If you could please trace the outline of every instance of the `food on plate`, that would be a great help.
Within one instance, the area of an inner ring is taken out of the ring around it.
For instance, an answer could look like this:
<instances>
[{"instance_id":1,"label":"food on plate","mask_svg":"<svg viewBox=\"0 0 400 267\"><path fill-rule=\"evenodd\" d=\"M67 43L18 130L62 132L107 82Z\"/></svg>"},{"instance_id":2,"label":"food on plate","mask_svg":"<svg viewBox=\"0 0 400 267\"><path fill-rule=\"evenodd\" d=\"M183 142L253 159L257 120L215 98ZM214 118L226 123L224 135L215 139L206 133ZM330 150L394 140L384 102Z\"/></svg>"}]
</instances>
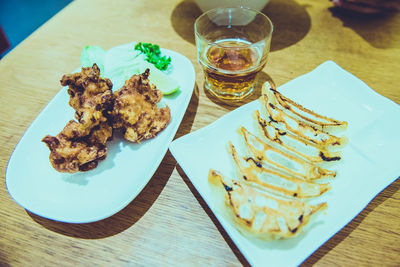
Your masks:
<instances>
[{"instance_id":1,"label":"food on plate","mask_svg":"<svg viewBox=\"0 0 400 267\"><path fill-rule=\"evenodd\" d=\"M296 154L299 156L316 164L337 161L341 159L341 151L332 151L327 148L323 146L319 146L318 144L302 138L295 134L283 128L278 128L272 121L268 121L262 118L258 109L255 113L255 118L258 125L261 131L265 141L269 143L279 144L281 148Z\"/></svg>"},{"instance_id":2,"label":"food on plate","mask_svg":"<svg viewBox=\"0 0 400 267\"><path fill-rule=\"evenodd\" d=\"M254 157L254 161L261 165L274 166L272 167L278 168L294 176L302 178L306 180L313 180L323 178L332 178L336 176L336 172L322 168L312 163L293 154L288 153L276 147L272 146L243 127L238 130L240 134L243 138L246 146Z\"/></svg>"},{"instance_id":3,"label":"food on plate","mask_svg":"<svg viewBox=\"0 0 400 267\"><path fill-rule=\"evenodd\" d=\"M146 61L153 64L155 67L161 70L166 70L170 64L171 62L171 58L166 56L162 56L161 53L160 48L159 46L155 44L138 42L133 49L137 50L146 55Z\"/></svg>"},{"instance_id":4,"label":"food on plate","mask_svg":"<svg viewBox=\"0 0 400 267\"><path fill-rule=\"evenodd\" d=\"M124 85L125 81L135 74L142 74L146 69L150 69L150 74L149 78L154 85L165 95L170 95L179 91L180 86L178 82L168 74L173 67L171 64L171 57L161 56L161 51L158 45L146 43L139 43L134 42L111 48L107 51L97 46L85 46L81 53L81 66L84 67L90 66L94 63L98 64L101 70L101 77L107 77L112 81L114 90L118 90Z\"/></svg>"},{"instance_id":5,"label":"food on plate","mask_svg":"<svg viewBox=\"0 0 400 267\"><path fill-rule=\"evenodd\" d=\"M82 68L81 72L63 76L60 82L64 86L68 86L68 93L70 96L69 104L75 111L75 117L78 121L70 120L61 132L56 137L48 135L41 140L47 145L50 150L49 160L56 171L72 173L80 171L87 171L97 167L98 161L105 159L107 153L106 142L112 138L113 131L112 130L110 113L113 107L114 96L112 92L112 84L110 80L100 78L100 71L97 65L94 63L92 67Z\"/></svg>"},{"instance_id":6,"label":"food on plate","mask_svg":"<svg viewBox=\"0 0 400 267\"><path fill-rule=\"evenodd\" d=\"M113 107L114 97L112 90L112 83L108 78L104 79L100 77L100 70L96 64L92 64L94 65L91 67L82 68L81 72L63 76L60 82L62 86L68 86L68 94L70 95L69 104L75 111L75 117L79 122L79 127L75 130L79 131L78 135L83 136L89 134L92 128L100 124L101 123L110 122L110 113Z\"/></svg>"},{"instance_id":7,"label":"food on plate","mask_svg":"<svg viewBox=\"0 0 400 267\"><path fill-rule=\"evenodd\" d=\"M149 82L149 68L145 72L139 75L133 75L130 79L126 81L123 87L114 93L115 97L114 108L112 112L113 122L113 128L122 130L125 138L132 142L139 142L142 140L153 138L169 124L171 117L170 110L168 106L160 108L156 105L162 99L162 92Z\"/></svg>"},{"instance_id":8,"label":"food on plate","mask_svg":"<svg viewBox=\"0 0 400 267\"><path fill-rule=\"evenodd\" d=\"M338 149L343 147L347 142L347 138L344 136L340 137L333 135L334 132L344 130L347 126L347 122L342 122L328 118L310 111L295 103L287 98L280 98L275 95L277 91L271 88L267 89L264 84L263 90L263 94L260 99L265 108L266 114L272 123L277 125L279 128L283 128L295 134L301 138L318 145L319 147L329 149ZM295 111L297 107L300 111ZM309 114L309 118L305 116ZM282 96L279 93L278 96Z\"/></svg>"},{"instance_id":9,"label":"food on plate","mask_svg":"<svg viewBox=\"0 0 400 267\"><path fill-rule=\"evenodd\" d=\"M150 69L150 74L149 78L154 85L162 92L163 96L167 95L171 95L177 92L179 92L180 86L178 82L174 79L166 74L165 72L161 71L150 64L144 61L140 67L140 73L147 69Z\"/></svg>"},{"instance_id":10,"label":"food on plate","mask_svg":"<svg viewBox=\"0 0 400 267\"><path fill-rule=\"evenodd\" d=\"M263 92L264 96L268 99L268 104L275 105L275 106L279 104L289 116L295 118L299 121L303 121L322 131L330 132L333 130L338 131L342 131L346 129L348 124L346 121L341 121L324 116L316 113L304 107L283 95L274 88L267 87L268 83L265 83L263 87Z\"/></svg>"},{"instance_id":11,"label":"food on plate","mask_svg":"<svg viewBox=\"0 0 400 267\"><path fill-rule=\"evenodd\" d=\"M246 181L252 185L259 187L276 194L288 197L299 198L307 198L319 196L331 189L330 183L317 183L296 177L273 168L261 164L256 160L251 157L247 157L239 156L234 145L230 142L229 144L230 148L230 152L238 170L238 177Z\"/></svg>"},{"instance_id":12,"label":"food on plate","mask_svg":"<svg viewBox=\"0 0 400 267\"><path fill-rule=\"evenodd\" d=\"M92 64L97 64L100 70L100 75L103 76L104 74L104 59L107 52L106 50L98 46L92 46L86 45L82 50L80 59L81 61L81 67L90 67L94 65Z\"/></svg>"},{"instance_id":13,"label":"food on plate","mask_svg":"<svg viewBox=\"0 0 400 267\"><path fill-rule=\"evenodd\" d=\"M223 200L221 205L219 205L224 213L235 222L237 227L242 233L259 238L268 240L293 237L300 233L303 227L309 222L312 215L326 208L327 204L325 202L315 205L311 205L299 200L293 200L269 194L259 188L253 186L244 181L239 181L229 178L214 170L210 170L208 179L212 189L219 200Z\"/></svg>"},{"instance_id":14,"label":"food on plate","mask_svg":"<svg viewBox=\"0 0 400 267\"><path fill-rule=\"evenodd\" d=\"M80 136L77 130L80 126L78 122L71 120L56 137L48 135L41 140L47 145L50 150L50 154L49 159L54 169L60 172L73 173L80 171L88 171L97 167L99 161L105 159L107 154L107 150L106 143L112 135L112 127L106 123L102 123L92 128L88 135Z\"/></svg>"},{"instance_id":15,"label":"food on plate","mask_svg":"<svg viewBox=\"0 0 400 267\"><path fill-rule=\"evenodd\" d=\"M131 43L113 48L107 51L98 46L85 46L81 53L81 72L65 75L60 79L61 86L68 86L69 104L75 111L75 120L70 120L60 133L55 136L47 135L42 140L50 150L49 160L56 171L71 173L91 170L97 167L99 161L105 159L107 155L107 141L112 139L114 130L119 130L127 140L138 143L143 140L151 139L168 126L171 119L171 113L168 106L160 107L163 91L168 95L178 91L180 86L173 78L163 72L171 66L171 58L161 55L160 46L148 43ZM115 88L114 80L118 87ZM158 84L162 89L157 88Z\"/></svg>"},{"instance_id":16,"label":"food on plate","mask_svg":"<svg viewBox=\"0 0 400 267\"><path fill-rule=\"evenodd\" d=\"M81 72L62 76L60 83L64 86L68 86L69 104L75 111L75 117L77 121L71 120L57 136L48 135L41 140L47 144L50 151L50 162L57 171L71 173L90 170L96 167L99 161L105 158L107 154L106 142L112 138L114 129L121 130L126 139L132 142L138 142L154 137L168 125L171 119L169 106L158 107L163 94L171 94L178 91L180 86L177 82L163 71L169 69L172 57L162 56L160 47L155 44L138 42L119 46L107 51L98 46L85 46L81 53ZM111 91L114 85L115 92Z\"/></svg>"},{"instance_id":17,"label":"food on plate","mask_svg":"<svg viewBox=\"0 0 400 267\"><path fill-rule=\"evenodd\" d=\"M230 178L217 171L211 169L209 173L209 184L214 193L218 202L224 199L223 214L229 214L236 227L242 232L250 233L252 237L265 239L289 238L298 234L300 229L306 225L313 214L326 208L328 204L324 202L314 205L310 204L327 192L331 189L330 179L336 177L336 171L327 168L342 159L341 150L346 144L348 139L343 135L339 136L335 135L347 128L347 122L333 119L313 112L281 94L274 88L267 88L268 82L263 87L263 94L260 98L261 109L254 112L254 119L256 132L252 132L242 126L237 130L240 137L237 147L230 141L228 151L233 161L234 177Z\"/></svg>"},{"instance_id":18,"label":"food on plate","mask_svg":"<svg viewBox=\"0 0 400 267\"><path fill-rule=\"evenodd\" d=\"M149 82L150 69L139 75L134 75L126 81L123 87L114 93L112 91L113 84L109 79L100 77L100 70L96 63L91 67L82 67L81 72L62 76L61 82L62 86L68 86L69 104L75 111L75 117L77 121L71 120L56 137L48 135L41 140L50 148L50 162L56 171L72 173L80 171L86 171L96 168L99 160L105 159L107 154L106 142L112 138L114 128L122 131L126 139L132 142L138 142L154 137L168 125L171 119L170 108L166 106L161 108L157 107L162 97L162 92Z\"/></svg>"}]
</instances>

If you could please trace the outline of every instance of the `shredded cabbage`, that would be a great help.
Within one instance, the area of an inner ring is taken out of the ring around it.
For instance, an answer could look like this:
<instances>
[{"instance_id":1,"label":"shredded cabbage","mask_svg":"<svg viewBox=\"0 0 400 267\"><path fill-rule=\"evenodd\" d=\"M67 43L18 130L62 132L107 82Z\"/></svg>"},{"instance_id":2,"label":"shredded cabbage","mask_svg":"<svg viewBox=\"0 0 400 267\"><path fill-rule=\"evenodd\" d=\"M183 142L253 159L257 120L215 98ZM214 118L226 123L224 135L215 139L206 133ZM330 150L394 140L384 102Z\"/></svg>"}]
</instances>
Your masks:
<instances>
[{"instance_id":1,"label":"shredded cabbage","mask_svg":"<svg viewBox=\"0 0 400 267\"><path fill-rule=\"evenodd\" d=\"M109 78L113 84L113 90L115 91L119 89L124 85L125 81L135 74L142 74L147 68L150 69L150 74L149 79L164 95L168 95L178 91L180 86L177 81L162 71L158 69L152 64L146 61L145 55L139 51L135 49L135 43L124 44L110 49L106 51L100 47L96 46L86 46L81 53L81 66L83 67L92 66L95 62L99 67L102 75L100 76Z\"/></svg>"}]
</instances>

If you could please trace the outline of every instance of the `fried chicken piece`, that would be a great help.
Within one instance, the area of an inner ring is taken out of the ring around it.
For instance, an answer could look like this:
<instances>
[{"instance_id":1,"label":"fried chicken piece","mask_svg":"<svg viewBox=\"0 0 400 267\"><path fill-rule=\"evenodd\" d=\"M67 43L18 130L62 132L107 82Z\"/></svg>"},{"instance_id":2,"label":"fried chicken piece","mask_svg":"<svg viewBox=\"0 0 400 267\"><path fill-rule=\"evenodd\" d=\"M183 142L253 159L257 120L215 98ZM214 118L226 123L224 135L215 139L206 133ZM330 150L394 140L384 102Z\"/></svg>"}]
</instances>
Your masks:
<instances>
[{"instance_id":1,"label":"fried chicken piece","mask_svg":"<svg viewBox=\"0 0 400 267\"><path fill-rule=\"evenodd\" d=\"M130 79L126 81L123 87L114 93L115 97L114 108L112 112L113 122L113 128L122 130L126 139L132 142L139 142L143 140L149 139L154 137L169 124L171 118L169 106L158 108L157 103L162 99L162 92L156 88L152 83L151 85L148 78L150 70L146 68L146 71L139 75L133 75Z\"/></svg>"},{"instance_id":2,"label":"fried chicken piece","mask_svg":"<svg viewBox=\"0 0 400 267\"><path fill-rule=\"evenodd\" d=\"M112 138L113 131L110 114L113 107L114 97L112 90L112 84L110 80L101 78L99 69L95 63L93 67L83 68L81 72L63 76L60 82L64 86L68 85L68 92L70 96L69 105L75 109L75 116L78 122L73 120L69 121L62 131L56 137L48 135L41 140L47 145L50 150L49 160L56 171L72 173L80 171L87 171L96 168L99 160L104 160L107 154L106 142Z\"/></svg>"},{"instance_id":3,"label":"fried chicken piece","mask_svg":"<svg viewBox=\"0 0 400 267\"><path fill-rule=\"evenodd\" d=\"M82 68L81 72L63 76L60 82L64 86L68 86L68 93L70 96L69 105L76 110L75 117L80 123L79 127L76 129L81 136L88 135L92 128L104 122L110 121L110 113L113 107L114 97L112 90L112 83L108 78L104 79L100 77L100 71L97 65L95 64L91 67Z\"/></svg>"},{"instance_id":4,"label":"fried chicken piece","mask_svg":"<svg viewBox=\"0 0 400 267\"><path fill-rule=\"evenodd\" d=\"M99 161L105 159L107 154L106 142L112 137L112 127L107 123L102 123L92 128L88 136L80 136L78 130L82 126L77 122L71 119L64 128L56 137L48 135L41 140L47 145L50 150L50 154L49 159L54 169L60 172L74 173L80 171L88 171L97 167Z\"/></svg>"}]
</instances>

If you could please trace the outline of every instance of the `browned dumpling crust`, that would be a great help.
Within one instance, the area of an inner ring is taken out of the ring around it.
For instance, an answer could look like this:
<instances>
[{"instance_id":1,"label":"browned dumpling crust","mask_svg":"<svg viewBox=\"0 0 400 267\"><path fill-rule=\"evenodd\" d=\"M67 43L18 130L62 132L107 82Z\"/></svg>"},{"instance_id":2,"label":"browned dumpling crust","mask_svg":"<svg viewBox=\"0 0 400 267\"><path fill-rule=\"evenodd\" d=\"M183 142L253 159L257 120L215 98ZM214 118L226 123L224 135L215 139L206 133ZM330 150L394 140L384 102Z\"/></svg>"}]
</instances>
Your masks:
<instances>
[{"instance_id":1,"label":"browned dumpling crust","mask_svg":"<svg viewBox=\"0 0 400 267\"><path fill-rule=\"evenodd\" d=\"M347 144L347 137L335 135L347 128L348 123L327 117L316 113L304 107L283 95L274 88L268 88L266 83L263 88L263 94L260 98L261 110L257 110L253 116L257 131L252 133L244 127L239 127L237 132L241 138L237 147L229 141L228 152L233 159L234 177L228 177L215 170L210 170L208 179L212 192L216 192L216 201L223 200L222 214L227 214L237 228L242 232L248 233L253 237L264 239L274 239L295 237L307 224L313 215L327 207L327 203L318 201L316 205L310 205L306 201L317 199L332 189L330 182L337 175L336 171L329 169L330 164L336 163L342 159L341 149Z\"/></svg>"},{"instance_id":2,"label":"browned dumpling crust","mask_svg":"<svg viewBox=\"0 0 400 267\"><path fill-rule=\"evenodd\" d=\"M243 157L238 154L233 144L229 142L230 152L238 170L238 176L240 180L246 181L253 185L267 190L275 194L291 198L309 198L321 196L331 188L330 183L319 183L297 177L290 174L260 163L258 160L250 156L248 157Z\"/></svg>"},{"instance_id":3,"label":"browned dumpling crust","mask_svg":"<svg viewBox=\"0 0 400 267\"><path fill-rule=\"evenodd\" d=\"M308 204L302 201L286 199L274 196L256 188L243 181L239 181L231 179L214 170L210 170L208 179L219 198L224 199L224 204L229 217L233 219L239 228L247 233L259 238L269 240L293 237L302 231L300 231L309 221L312 215L323 210L328 206L325 202L315 205Z\"/></svg>"}]
</instances>

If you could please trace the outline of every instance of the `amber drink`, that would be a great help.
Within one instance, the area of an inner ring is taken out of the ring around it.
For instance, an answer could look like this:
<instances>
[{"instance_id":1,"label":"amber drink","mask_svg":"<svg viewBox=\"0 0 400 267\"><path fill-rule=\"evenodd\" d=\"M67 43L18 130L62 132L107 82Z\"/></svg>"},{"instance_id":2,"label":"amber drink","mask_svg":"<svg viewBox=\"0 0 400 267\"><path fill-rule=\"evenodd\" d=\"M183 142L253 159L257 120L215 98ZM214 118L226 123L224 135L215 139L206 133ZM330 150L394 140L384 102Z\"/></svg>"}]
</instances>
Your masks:
<instances>
[{"instance_id":1,"label":"amber drink","mask_svg":"<svg viewBox=\"0 0 400 267\"><path fill-rule=\"evenodd\" d=\"M267 61L272 30L272 24L266 16L256 11L245 8L222 8L209 11L204 14L197 19L195 25L197 50L199 63L203 69L205 77L205 88L211 93L220 98L226 99L239 100L249 95L254 89L257 75L264 67Z\"/></svg>"}]
</instances>

